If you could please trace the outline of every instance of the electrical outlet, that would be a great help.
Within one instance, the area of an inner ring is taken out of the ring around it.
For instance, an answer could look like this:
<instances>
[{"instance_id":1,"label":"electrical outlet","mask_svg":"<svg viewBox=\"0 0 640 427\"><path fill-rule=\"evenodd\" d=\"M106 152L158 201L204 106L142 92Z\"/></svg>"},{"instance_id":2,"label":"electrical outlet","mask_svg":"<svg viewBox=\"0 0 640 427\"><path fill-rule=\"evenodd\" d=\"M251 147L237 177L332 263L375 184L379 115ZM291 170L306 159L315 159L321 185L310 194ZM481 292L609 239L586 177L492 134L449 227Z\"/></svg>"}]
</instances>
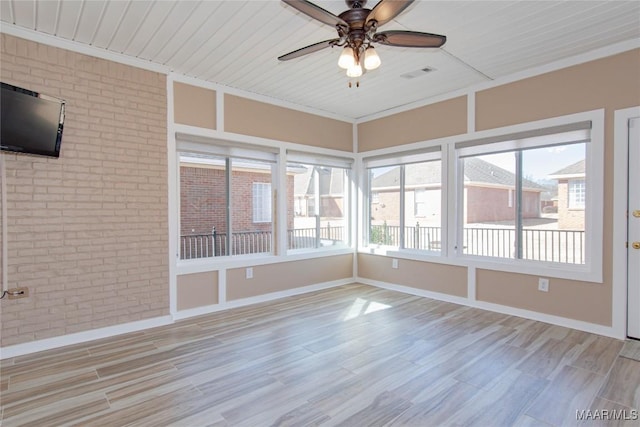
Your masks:
<instances>
[{"instance_id":1,"label":"electrical outlet","mask_svg":"<svg viewBox=\"0 0 640 427\"><path fill-rule=\"evenodd\" d=\"M253 277L253 268L251 267L247 268L246 269L246 279L252 279Z\"/></svg>"},{"instance_id":2,"label":"electrical outlet","mask_svg":"<svg viewBox=\"0 0 640 427\"><path fill-rule=\"evenodd\" d=\"M544 292L548 292L549 290L549 279L545 278L539 278L538 285L538 290Z\"/></svg>"},{"instance_id":3,"label":"electrical outlet","mask_svg":"<svg viewBox=\"0 0 640 427\"><path fill-rule=\"evenodd\" d=\"M392 259L392 268L394 269L398 269L398 259Z\"/></svg>"},{"instance_id":4,"label":"electrical outlet","mask_svg":"<svg viewBox=\"0 0 640 427\"><path fill-rule=\"evenodd\" d=\"M18 287L16 288L8 289L7 291L8 299L14 299L25 298L29 296L29 292L28 287Z\"/></svg>"}]
</instances>

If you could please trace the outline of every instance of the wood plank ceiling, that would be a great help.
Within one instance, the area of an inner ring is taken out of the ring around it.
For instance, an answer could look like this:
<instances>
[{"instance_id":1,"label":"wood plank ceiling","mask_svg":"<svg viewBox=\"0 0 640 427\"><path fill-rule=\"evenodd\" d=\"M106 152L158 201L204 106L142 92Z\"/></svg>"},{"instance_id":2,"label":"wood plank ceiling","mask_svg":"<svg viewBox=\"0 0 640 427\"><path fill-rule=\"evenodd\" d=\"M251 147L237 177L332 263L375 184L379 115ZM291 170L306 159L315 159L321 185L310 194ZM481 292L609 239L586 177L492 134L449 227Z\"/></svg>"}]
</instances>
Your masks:
<instances>
[{"instance_id":1,"label":"wood plank ceiling","mask_svg":"<svg viewBox=\"0 0 640 427\"><path fill-rule=\"evenodd\" d=\"M339 49L327 49L287 62L278 62L278 56L309 44L336 37L335 29L311 19L277 0L188 1L108 0L0 0L1 27L16 26L164 65L178 73L330 113L349 119L357 119L403 105L439 95L620 42L640 39L640 1L416 1L393 21L384 25L383 30L401 29L445 34L449 39L441 50L377 47L383 66L360 77L360 88L348 88L349 79L337 65ZM347 8L344 2L316 0L317 4L337 15ZM402 76L427 67L436 70L410 79ZM373 8L378 0L370 0L366 7Z\"/></svg>"}]
</instances>

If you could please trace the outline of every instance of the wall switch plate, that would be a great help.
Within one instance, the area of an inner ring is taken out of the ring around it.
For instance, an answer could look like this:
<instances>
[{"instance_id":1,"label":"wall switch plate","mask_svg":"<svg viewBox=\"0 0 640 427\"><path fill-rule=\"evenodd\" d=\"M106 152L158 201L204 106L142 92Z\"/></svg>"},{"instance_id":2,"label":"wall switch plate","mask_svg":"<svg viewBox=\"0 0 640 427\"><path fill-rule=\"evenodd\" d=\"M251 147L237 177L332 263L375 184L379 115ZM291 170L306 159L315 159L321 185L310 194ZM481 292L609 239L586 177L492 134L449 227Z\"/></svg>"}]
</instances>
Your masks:
<instances>
[{"instance_id":1,"label":"wall switch plate","mask_svg":"<svg viewBox=\"0 0 640 427\"><path fill-rule=\"evenodd\" d=\"M545 278L539 278L538 285L538 290L544 292L548 292L549 290L549 279Z\"/></svg>"},{"instance_id":2,"label":"wall switch plate","mask_svg":"<svg viewBox=\"0 0 640 427\"><path fill-rule=\"evenodd\" d=\"M398 269L398 259L392 259L392 268L394 269Z\"/></svg>"},{"instance_id":3,"label":"wall switch plate","mask_svg":"<svg viewBox=\"0 0 640 427\"><path fill-rule=\"evenodd\" d=\"M251 267L247 268L246 269L246 279L252 279L253 277L253 268Z\"/></svg>"}]
</instances>

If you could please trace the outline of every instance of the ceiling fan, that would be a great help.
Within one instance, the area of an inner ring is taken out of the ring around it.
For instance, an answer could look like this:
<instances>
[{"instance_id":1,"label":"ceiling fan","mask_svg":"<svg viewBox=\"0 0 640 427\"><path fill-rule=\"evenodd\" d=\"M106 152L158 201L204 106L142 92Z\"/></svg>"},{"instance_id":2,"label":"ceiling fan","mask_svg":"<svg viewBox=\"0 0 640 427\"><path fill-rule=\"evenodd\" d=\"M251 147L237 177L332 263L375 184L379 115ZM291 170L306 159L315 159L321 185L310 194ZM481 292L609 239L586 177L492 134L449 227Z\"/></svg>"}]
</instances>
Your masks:
<instances>
[{"instance_id":1,"label":"ceiling fan","mask_svg":"<svg viewBox=\"0 0 640 427\"><path fill-rule=\"evenodd\" d=\"M306 0L281 0L286 4L311 17L325 24L333 26L337 30L338 38L322 41L296 50L279 57L280 61L291 60L320 50L327 47L344 47L338 62L339 66L347 70L347 77L360 77L363 72L362 65L367 70L375 69L382 63L373 46L374 43L390 46L425 48L440 48L446 41L446 36L428 33L397 30L378 32L379 27L392 20L409 6L415 0L381 0L372 10L364 7L368 0L344 0L349 8L337 16L326 10Z\"/></svg>"}]
</instances>

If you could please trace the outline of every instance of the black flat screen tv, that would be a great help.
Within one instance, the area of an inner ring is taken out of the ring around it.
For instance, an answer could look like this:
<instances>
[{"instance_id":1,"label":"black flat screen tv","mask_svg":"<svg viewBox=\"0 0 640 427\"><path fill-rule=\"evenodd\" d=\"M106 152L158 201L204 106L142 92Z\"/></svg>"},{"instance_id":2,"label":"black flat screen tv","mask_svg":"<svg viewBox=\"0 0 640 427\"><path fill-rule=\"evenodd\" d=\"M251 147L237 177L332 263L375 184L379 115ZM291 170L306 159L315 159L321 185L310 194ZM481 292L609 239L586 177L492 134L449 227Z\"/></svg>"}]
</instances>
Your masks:
<instances>
[{"instance_id":1,"label":"black flat screen tv","mask_svg":"<svg viewBox=\"0 0 640 427\"><path fill-rule=\"evenodd\" d=\"M65 101L25 89L1 82L0 101L0 147L2 151L7 151L40 155L55 157L59 157L65 113Z\"/></svg>"}]
</instances>

